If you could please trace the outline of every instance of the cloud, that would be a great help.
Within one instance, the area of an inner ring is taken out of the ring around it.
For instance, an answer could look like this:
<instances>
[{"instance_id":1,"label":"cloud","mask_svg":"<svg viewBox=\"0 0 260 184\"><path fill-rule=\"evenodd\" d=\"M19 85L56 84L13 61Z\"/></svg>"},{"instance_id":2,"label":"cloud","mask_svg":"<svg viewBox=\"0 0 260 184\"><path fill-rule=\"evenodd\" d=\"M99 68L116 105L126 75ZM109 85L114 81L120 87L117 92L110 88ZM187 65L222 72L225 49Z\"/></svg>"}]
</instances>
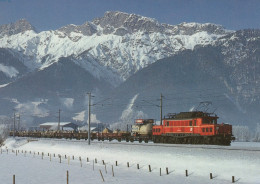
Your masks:
<instances>
[{"instance_id":1,"label":"cloud","mask_svg":"<svg viewBox=\"0 0 260 184\"><path fill-rule=\"evenodd\" d=\"M75 115L72 119L78 121L86 122L87 125L88 123L88 112L84 111L80 111L82 112L76 113L76 117ZM101 123L101 121L97 119L97 118L96 114L91 114L91 123Z\"/></svg>"},{"instance_id":2,"label":"cloud","mask_svg":"<svg viewBox=\"0 0 260 184\"><path fill-rule=\"evenodd\" d=\"M45 108L38 106L44 102L38 101L36 102L30 102L24 103L20 103L14 108L20 112L32 115L33 116L41 117L45 117L49 115L49 111Z\"/></svg>"},{"instance_id":3,"label":"cloud","mask_svg":"<svg viewBox=\"0 0 260 184\"><path fill-rule=\"evenodd\" d=\"M71 109L73 107L74 99L72 98L62 98L60 99L63 104L66 108Z\"/></svg>"}]
</instances>

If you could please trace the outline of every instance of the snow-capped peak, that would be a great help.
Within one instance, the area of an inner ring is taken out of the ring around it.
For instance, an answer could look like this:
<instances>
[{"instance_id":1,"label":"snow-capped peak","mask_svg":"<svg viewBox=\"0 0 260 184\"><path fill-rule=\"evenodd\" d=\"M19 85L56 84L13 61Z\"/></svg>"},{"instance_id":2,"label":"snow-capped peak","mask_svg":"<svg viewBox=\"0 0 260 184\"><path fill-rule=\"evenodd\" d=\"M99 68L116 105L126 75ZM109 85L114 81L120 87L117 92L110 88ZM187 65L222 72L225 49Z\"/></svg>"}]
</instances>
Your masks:
<instances>
[{"instance_id":1,"label":"snow-capped peak","mask_svg":"<svg viewBox=\"0 0 260 184\"><path fill-rule=\"evenodd\" d=\"M35 32L36 32L35 28L25 19L21 19L19 20L14 23L2 25L0 27L0 38L6 35L9 36L14 35L20 33L22 33L26 31L31 30Z\"/></svg>"},{"instance_id":2,"label":"snow-capped peak","mask_svg":"<svg viewBox=\"0 0 260 184\"><path fill-rule=\"evenodd\" d=\"M171 56L182 50L188 49L192 49L197 45L203 45L214 44L217 39L227 34L226 30L221 26L213 24L185 23L174 25L160 24L157 20L133 14L116 11L117 12L106 12L103 17L94 19L92 22L86 22L81 25L75 25L71 24L54 31L44 31L37 34L31 25L25 20L21 20L14 24L0 26L0 47L9 48L24 56L23 61L25 65L32 69L43 69L58 61L60 57L71 57L74 62L84 68L98 78L104 78L114 85L117 85L139 70L160 59Z\"/></svg>"}]
</instances>

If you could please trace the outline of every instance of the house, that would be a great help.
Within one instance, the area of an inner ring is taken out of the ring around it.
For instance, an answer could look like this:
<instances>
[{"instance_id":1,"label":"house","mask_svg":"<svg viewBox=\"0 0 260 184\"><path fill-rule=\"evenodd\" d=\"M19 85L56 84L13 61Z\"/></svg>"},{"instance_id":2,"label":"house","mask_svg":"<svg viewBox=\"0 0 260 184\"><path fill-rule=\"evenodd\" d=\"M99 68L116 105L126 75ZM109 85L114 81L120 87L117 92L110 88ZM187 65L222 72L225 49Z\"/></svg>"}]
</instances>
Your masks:
<instances>
[{"instance_id":1,"label":"house","mask_svg":"<svg viewBox=\"0 0 260 184\"><path fill-rule=\"evenodd\" d=\"M45 122L47 123L43 123L39 125L40 129L43 130L58 130L59 123L57 122ZM76 130L78 127L79 126L75 124L70 122L60 122L60 130Z\"/></svg>"}]
</instances>

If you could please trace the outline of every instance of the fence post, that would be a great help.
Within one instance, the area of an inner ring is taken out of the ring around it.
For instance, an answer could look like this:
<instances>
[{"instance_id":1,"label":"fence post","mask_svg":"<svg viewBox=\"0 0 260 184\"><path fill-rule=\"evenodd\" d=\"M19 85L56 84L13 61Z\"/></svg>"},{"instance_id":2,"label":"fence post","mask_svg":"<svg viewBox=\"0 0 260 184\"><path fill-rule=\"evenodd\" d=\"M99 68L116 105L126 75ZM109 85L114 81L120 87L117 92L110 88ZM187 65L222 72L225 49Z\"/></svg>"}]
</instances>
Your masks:
<instances>
[{"instance_id":1,"label":"fence post","mask_svg":"<svg viewBox=\"0 0 260 184\"><path fill-rule=\"evenodd\" d=\"M188 170L185 170L185 174L187 178L188 176Z\"/></svg>"},{"instance_id":2,"label":"fence post","mask_svg":"<svg viewBox=\"0 0 260 184\"><path fill-rule=\"evenodd\" d=\"M13 175L13 184L15 184L15 175Z\"/></svg>"},{"instance_id":3,"label":"fence post","mask_svg":"<svg viewBox=\"0 0 260 184\"><path fill-rule=\"evenodd\" d=\"M129 162L127 162L127 167L129 167Z\"/></svg>"},{"instance_id":4,"label":"fence post","mask_svg":"<svg viewBox=\"0 0 260 184\"><path fill-rule=\"evenodd\" d=\"M104 164L105 166L105 171L107 175L107 173L106 164Z\"/></svg>"},{"instance_id":5,"label":"fence post","mask_svg":"<svg viewBox=\"0 0 260 184\"><path fill-rule=\"evenodd\" d=\"M232 176L232 183L235 183L235 178L236 177Z\"/></svg>"},{"instance_id":6,"label":"fence post","mask_svg":"<svg viewBox=\"0 0 260 184\"><path fill-rule=\"evenodd\" d=\"M67 184L69 184L69 171L67 169Z\"/></svg>"},{"instance_id":7,"label":"fence post","mask_svg":"<svg viewBox=\"0 0 260 184\"><path fill-rule=\"evenodd\" d=\"M112 167L112 175L114 178L114 173L113 164Z\"/></svg>"},{"instance_id":8,"label":"fence post","mask_svg":"<svg viewBox=\"0 0 260 184\"><path fill-rule=\"evenodd\" d=\"M118 166L117 161L116 162L116 166Z\"/></svg>"},{"instance_id":9,"label":"fence post","mask_svg":"<svg viewBox=\"0 0 260 184\"><path fill-rule=\"evenodd\" d=\"M161 167L160 169L160 177L161 175Z\"/></svg>"},{"instance_id":10,"label":"fence post","mask_svg":"<svg viewBox=\"0 0 260 184\"><path fill-rule=\"evenodd\" d=\"M137 165L137 169L139 169L140 168L138 163Z\"/></svg>"},{"instance_id":11,"label":"fence post","mask_svg":"<svg viewBox=\"0 0 260 184\"><path fill-rule=\"evenodd\" d=\"M99 172L100 170L100 174L102 178L103 182L105 181L102 173L100 169Z\"/></svg>"},{"instance_id":12,"label":"fence post","mask_svg":"<svg viewBox=\"0 0 260 184\"><path fill-rule=\"evenodd\" d=\"M94 159L93 161L93 172L94 170Z\"/></svg>"},{"instance_id":13,"label":"fence post","mask_svg":"<svg viewBox=\"0 0 260 184\"><path fill-rule=\"evenodd\" d=\"M61 156L59 154L60 162L61 164Z\"/></svg>"},{"instance_id":14,"label":"fence post","mask_svg":"<svg viewBox=\"0 0 260 184\"><path fill-rule=\"evenodd\" d=\"M151 172L151 166L149 164L149 172Z\"/></svg>"},{"instance_id":15,"label":"fence post","mask_svg":"<svg viewBox=\"0 0 260 184\"><path fill-rule=\"evenodd\" d=\"M104 166L105 164L104 160L103 159L102 162Z\"/></svg>"},{"instance_id":16,"label":"fence post","mask_svg":"<svg viewBox=\"0 0 260 184\"><path fill-rule=\"evenodd\" d=\"M166 174L168 175L169 174L168 169L168 167L166 167Z\"/></svg>"},{"instance_id":17,"label":"fence post","mask_svg":"<svg viewBox=\"0 0 260 184\"><path fill-rule=\"evenodd\" d=\"M51 153L50 155L50 162L51 160Z\"/></svg>"},{"instance_id":18,"label":"fence post","mask_svg":"<svg viewBox=\"0 0 260 184\"><path fill-rule=\"evenodd\" d=\"M213 179L212 173L210 173L210 179Z\"/></svg>"},{"instance_id":19,"label":"fence post","mask_svg":"<svg viewBox=\"0 0 260 184\"><path fill-rule=\"evenodd\" d=\"M97 163L97 159L95 157L95 163Z\"/></svg>"},{"instance_id":20,"label":"fence post","mask_svg":"<svg viewBox=\"0 0 260 184\"><path fill-rule=\"evenodd\" d=\"M87 162L89 162L89 158L87 156Z\"/></svg>"}]
</instances>

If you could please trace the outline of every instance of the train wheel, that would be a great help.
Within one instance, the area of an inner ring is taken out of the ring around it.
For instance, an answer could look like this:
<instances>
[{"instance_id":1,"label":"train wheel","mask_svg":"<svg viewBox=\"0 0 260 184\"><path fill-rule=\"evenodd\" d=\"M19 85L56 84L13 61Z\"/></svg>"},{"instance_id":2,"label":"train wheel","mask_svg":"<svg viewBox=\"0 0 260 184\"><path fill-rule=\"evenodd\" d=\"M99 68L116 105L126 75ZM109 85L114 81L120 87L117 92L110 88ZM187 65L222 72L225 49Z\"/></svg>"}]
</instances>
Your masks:
<instances>
[{"instance_id":1,"label":"train wheel","mask_svg":"<svg viewBox=\"0 0 260 184\"><path fill-rule=\"evenodd\" d=\"M126 138L126 142L129 142L129 138Z\"/></svg>"},{"instance_id":2,"label":"train wheel","mask_svg":"<svg viewBox=\"0 0 260 184\"><path fill-rule=\"evenodd\" d=\"M121 142L121 138L118 138L118 142Z\"/></svg>"},{"instance_id":3,"label":"train wheel","mask_svg":"<svg viewBox=\"0 0 260 184\"><path fill-rule=\"evenodd\" d=\"M184 141L182 138L176 138L176 144L182 144Z\"/></svg>"},{"instance_id":4,"label":"train wheel","mask_svg":"<svg viewBox=\"0 0 260 184\"><path fill-rule=\"evenodd\" d=\"M146 142L144 143L148 143L148 139L143 140Z\"/></svg>"},{"instance_id":5,"label":"train wheel","mask_svg":"<svg viewBox=\"0 0 260 184\"><path fill-rule=\"evenodd\" d=\"M130 142L134 142L134 139L132 138L130 138Z\"/></svg>"},{"instance_id":6,"label":"train wheel","mask_svg":"<svg viewBox=\"0 0 260 184\"><path fill-rule=\"evenodd\" d=\"M193 144L192 141L192 139L191 138L187 138L187 143L189 144Z\"/></svg>"},{"instance_id":7,"label":"train wheel","mask_svg":"<svg viewBox=\"0 0 260 184\"><path fill-rule=\"evenodd\" d=\"M160 139L160 143L165 143L164 137L161 137Z\"/></svg>"},{"instance_id":8,"label":"train wheel","mask_svg":"<svg viewBox=\"0 0 260 184\"><path fill-rule=\"evenodd\" d=\"M154 137L153 140L154 143L158 143L158 141L157 137Z\"/></svg>"},{"instance_id":9,"label":"train wheel","mask_svg":"<svg viewBox=\"0 0 260 184\"><path fill-rule=\"evenodd\" d=\"M139 143L143 142L142 141L142 138L139 138Z\"/></svg>"}]
</instances>

